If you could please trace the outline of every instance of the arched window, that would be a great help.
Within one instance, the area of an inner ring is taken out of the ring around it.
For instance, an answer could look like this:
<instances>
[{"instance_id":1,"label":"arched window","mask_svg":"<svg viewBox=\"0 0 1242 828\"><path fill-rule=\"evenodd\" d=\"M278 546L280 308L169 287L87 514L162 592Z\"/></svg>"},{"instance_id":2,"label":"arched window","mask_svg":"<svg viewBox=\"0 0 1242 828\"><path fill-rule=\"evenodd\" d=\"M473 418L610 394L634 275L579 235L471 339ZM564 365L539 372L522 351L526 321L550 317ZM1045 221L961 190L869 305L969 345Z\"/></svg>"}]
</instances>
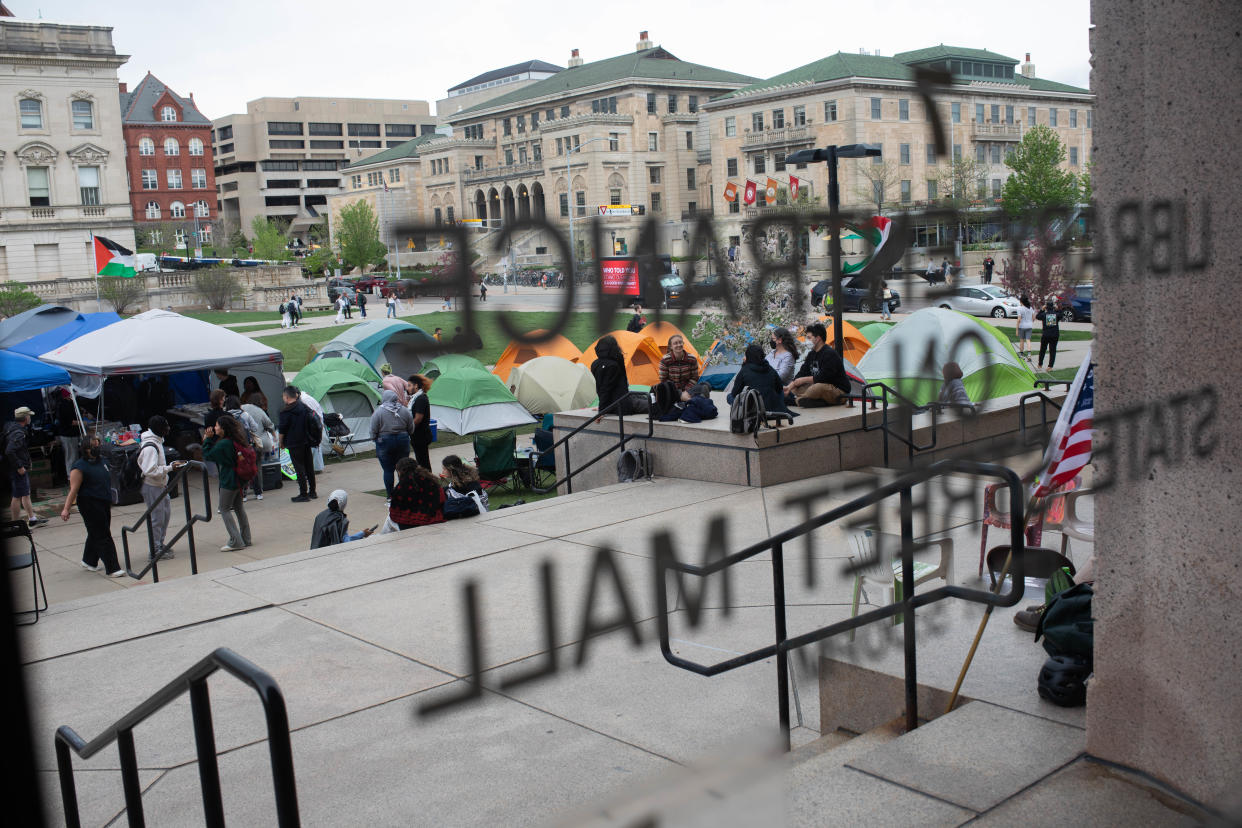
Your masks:
<instances>
[{"instance_id":1,"label":"arched window","mask_svg":"<svg viewBox=\"0 0 1242 828\"><path fill-rule=\"evenodd\" d=\"M201 139L197 138L192 138L188 143L188 151L190 156L202 156L204 151L204 145Z\"/></svg>"},{"instance_id":2,"label":"arched window","mask_svg":"<svg viewBox=\"0 0 1242 828\"><path fill-rule=\"evenodd\" d=\"M71 102L72 121L74 130L90 130L94 129L94 123L93 106L91 102L87 100L75 100Z\"/></svg>"},{"instance_id":3,"label":"arched window","mask_svg":"<svg viewBox=\"0 0 1242 828\"><path fill-rule=\"evenodd\" d=\"M159 203L155 201L149 201L146 205L146 209L145 214L147 219L159 219L161 216L161 209Z\"/></svg>"},{"instance_id":4,"label":"arched window","mask_svg":"<svg viewBox=\"0 0 1242 828\"><path fill-rule=\"evenodd\" d=\"M184 204L178 201L173 201L170 206L170 216L173 218L185 218L185 208Z\"/></svg>"},{"instance_id":5,"label":"arched window","mask_svg":"<svg viewBox=\"0 0 1242 828\"><path fill-rule=\"evenodd\" d=\"M139 152L141 156L154 156L155 152L155 145L153 140L148 137L142 137L139 142Z\"/></svg>"},{"instance_id":6,"label":"arched window","mask_svg":"<svg viewBox=\"0 0 1242 828\"><path fill-rule=\"evenodd\" d=\"M177 116L175 108L171 106L164 106L161 110L161 121L169 122L173 122L177 121Z\"/></svg>"},{"instance_id":7,"label":"arched window","mask_svg":"<svg viewBox=\"0 0 1242 828\"><path fill-rule=\"evenodd\" d=\"M42 103L40 100L33 98L22 98L19 103L20 119L21 129L43 129Z\"/></svg>"},{"instance_id":8,"label":"arched window","mask_svg":"<svg viewBox=\"0 0 1242 828\"><path fill-rule=\"evenodd\" d=\"M195 217L210 217L210 211L208 203L201 200L195 203Z\"/></svg>"},{"instance_id":9,"label":"arched window","mask_svg":"<svg viewBox=\"0 0 1242 828\"><path fill-rule=\"evenodd\" d=\"M164 140L164 154L167 156L175 156L179 155L179 143L174 137L169 137Z\"/></svg>"}]
</instances>

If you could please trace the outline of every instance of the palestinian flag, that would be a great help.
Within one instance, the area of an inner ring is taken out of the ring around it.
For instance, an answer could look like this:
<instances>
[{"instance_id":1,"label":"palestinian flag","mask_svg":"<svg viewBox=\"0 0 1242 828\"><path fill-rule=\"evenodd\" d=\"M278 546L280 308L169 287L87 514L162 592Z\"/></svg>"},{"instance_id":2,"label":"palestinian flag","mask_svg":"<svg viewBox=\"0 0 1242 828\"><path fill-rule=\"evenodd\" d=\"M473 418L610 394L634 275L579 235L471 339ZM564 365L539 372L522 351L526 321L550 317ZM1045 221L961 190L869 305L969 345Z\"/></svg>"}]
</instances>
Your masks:
<instances>
[{"instance_id":1,"label":"palestinian flag","mask_svg":"<svg viewBox=\"0 0 1242 828\"><path fill-rule=\"evenodd\" d=\"M104 237L94 236L93 241L97 274L103 276L115 276L131 278L136 276L136 260L133 252L114 242Z\"/></svg>"}]
</instances>

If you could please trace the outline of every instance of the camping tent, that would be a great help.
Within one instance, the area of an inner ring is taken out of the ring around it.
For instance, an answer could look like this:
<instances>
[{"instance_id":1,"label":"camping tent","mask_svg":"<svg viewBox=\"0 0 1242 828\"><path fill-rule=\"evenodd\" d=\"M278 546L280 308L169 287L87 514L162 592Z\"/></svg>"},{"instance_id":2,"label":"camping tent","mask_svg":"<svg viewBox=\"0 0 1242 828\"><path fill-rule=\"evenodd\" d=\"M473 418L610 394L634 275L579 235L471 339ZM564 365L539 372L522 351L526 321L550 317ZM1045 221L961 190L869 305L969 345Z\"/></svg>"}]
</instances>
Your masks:
<instances>
[{"instance_id":1,"label":"camping tent","mask_svg":"<svg viewBox=\"0 0 1242 828\"><path fill-rule=\"evenodd\" d=\"M338 357L361 362L376 370L385 363L391 364L393 373L403 377L421 371L425 360L430 355L429 351L441 351L439 344L432 336L413 324L396 319L376 319L356 325L343 331L318 351L315 360Z\"/></svg>"},{"instance_id":2,"label":"camping tent","mask_svg":"<svg viewBox=\"0 0 1242 828\"><path fill-rule=\"evenodd\" d=\"M308 363L298 374L296 378L300 379L326 372L342 372L353 376L365 382L378 386L381 380L381 376L368 366L352 360L341 358L326 358Z\"/></svg>"},{"instance_id":3,"label":"camping tent","mask_svg":"<svg viewBox=\"0 0 1242 828\"><path fill-rule=\"evenodd\" d=\"M55 349L81 336L121 320L120 316L114 312L76 314L73 318L61 317L63 323L30 338L10 345L7 350L35 358L42 354Z\"/></svg>"},{"instance_id":4,"label":"camping tent","mask_svg":"<svg viewBox=\"0 0 1242 828\"><path fill-rule=\"evenodd\" d=\"M945 363L955 361L960 365L968 394L975 402L1032 390L1036 376L1015 352L1007 337L987 322L959 312L940 308L925 308L914 313L895 325L866 355L857 366L870 381L881 381L894 387L901 393L920 404L936 400L943 381L941 370Z\"/></svg>"},{"instance_id":5,"label":"camping tent","mask_svg":"<svg viewBox=\"0 0 1242 828\"><path fill-rule=\"evenodd\" d=\"M163 310L151 310L93 331L39 357L43 362L62 367L68 371L79 394L90 397L99 395L104 377L149 374L172 374L195 372L215 384L214 375L209 375L210 369L227 368L242 376L254 376L269 402L269 415L276 415L285 381L281 368L282 353L232 330Z\"/></svg>"},{"instance_id":6,"label":"camping tent","mask_svg":"<svg viewBox=\"0 0 1242 828\"><path fill-rule=\"evenodd\" d=\"M31 357L9 351L0 350L0 393L7 393L39 389L59 385L68 385L70 381L69 374L62 368L45 364Z\"/></svg>"},{"instance_id":7,"label":"camping tent","mask_svg":"<svg viewBox=\"0 0 1242 828\"><path fill-rule=\"evenodd\" d=\"M539 415L583 408L591 405L597 396L594 379L585 366L559 356L541 356L514 367L509 376L509 385L514 388L517 400L532 414Z\"/></svg>"},{"instance_id":8,"label":"camping tent","mask_svg":"<svg viewBox=\"0 0 1242 828\"><path fill-rule=\"evenodd\" d=\"M487 370L481 361L463 354L441 354L430 360L426 361L421 372L425 376L433 380L445 373L450 373L465 368L481 370Z\"/></svg>"},{"instance_id":9,"label":"camping tent","mask_svg":"<svg viewBox=\"0 0 1242 828\"><path fill-rule=\"evenodd\" d=\"M513 367L543 356L556 356L577 362L581 357L581 351L567 338L559 334L546 341L538 343L523 343L511 341L499 358L492 372L508 385L513 385L509 380L509 372ZM531 336L547 333L542 328L530 332Z\"/></svg>"},{"instance_id":10,"label":"camping tent","mask_svg":"<svg viewBox=\"0 0 1242 828\"><path fill-rule=\"evenodd\" d=\"M740 369L744 358L742 354L728 350L724 344L716 339L708 349L707 358L703 360L705 366L700 377L701 381L706 382L715 390L723 390L729 386ZM718 358L716 364L708 364L712 358Z\"/></svg>"},{"instance_id":11,"label":"camping tent","mask_svg":"<svg viewBox=\"0 0 1242 828\"><path fill-rule=\"evenodd\" d=\"M615 331L610 334L615 338L625 357L625 367L629 384L634 385L654 386L659 382L658 367L662 355L656 343L648 336L626 331ZM595 350L599 339L582 353L581 363L589 369L596 358Z\"/></svg>"},{"instance_id":12,"label":"camping tent","mask_svg":"<svg viewBox=\"0 0 1242 828\"><path fill-rule=\"evenodd\" d=\"M871 342L849 321L843 320L842 325L844 349L843 357L856 365L863 358L871 346ZM833 318L829 316L821 316L820 320L827 332L826 341L831 344L835 341L833 329Z\"/></svg>"},{"instance_id":13,"label":"camping tent","mask_svg":"<svg viewBox=\"0 0 1242 828\"><path fill-rule=\"evenodd\" d=\"M664 321L650 323L639 331L639 335L651 337L660 351L662 356L668 353L668 340L675 335L683 336L686 351L695 357L702 367L703 359L688 337L681 330L671 323Z\"/></svg>"},{"instance_id":14,"label":"camping tent","mask_svg":"<svg viewBox=\"0 0 1242 828\"><path fill-rule=\"evenodd\" d=\"M860 333L871 345L875 345L879 338L885 334L896 323L882 322L871 322L856 327Z\"/></svg>"},{"instance_id":15,"label":"camping tent","mask_svg":"<svg viewBox=\"0 0 1242 828\"><path fill-rule=\"evenodd\" d=\"M325 413L337 412L359 442L369 439L369 420L380 400L380 394L374 385L353 374L342 371L309 371L312 366L308 366L294 378L293 382L304 394L308 394L319 402Z\"/></svg>"},{"instance_id":16,"label":"camping tent","mask_svg":"<svg viewBox=\"0 0 1242 828\"><path fill-rule=\"evenodd\" d=\"M13 345L72 321L80 316L78 312L66 307L45 304L12 316L0 322L0 349L7 349Z\"/></svg>"},{"instance_id":17,"label":"camping tent","mask_svg":"<svg viewBox=\"0 0 1242 828\"><path fill-rule=\"evenodd\" d=\"M433 382L428 394L431 415L437 422L439 428L461 435L528 424L535 420L496 376L482 369L462 368L442 375Z\"/></svg>"}]
</instances>

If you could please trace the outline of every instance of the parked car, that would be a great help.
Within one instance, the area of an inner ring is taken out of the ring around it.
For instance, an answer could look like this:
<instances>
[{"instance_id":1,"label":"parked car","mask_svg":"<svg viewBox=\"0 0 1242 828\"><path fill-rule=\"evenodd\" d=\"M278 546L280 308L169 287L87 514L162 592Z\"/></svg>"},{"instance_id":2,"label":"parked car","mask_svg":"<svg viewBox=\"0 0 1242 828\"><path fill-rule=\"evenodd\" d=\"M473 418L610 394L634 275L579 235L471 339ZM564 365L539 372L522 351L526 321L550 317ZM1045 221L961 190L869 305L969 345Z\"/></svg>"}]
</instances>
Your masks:
<instances>
[{"instance_id":1,"label":"parked car","mask_svg":"<svg viewBox=\"0 0 1242 828\"><path fill-rule=\"evenodd\" d=\"M685 290L684 280L677 274L668 274L660 278L664 294L665 307L678 307L682 303ZM720 277L716 274L709 275L696 275L695 282L696 288L703 288L716 285Z\"/></svg>"},{"instance_id":2,"label":"parked car","mask_svg":"<svg viewBox=\"0 0 1242 828\"><path fill-rule=\"evenodd\" d=\"M961 287L952 289L948 295L939 298L939 307L946 308L977 316L988 316L996 318L1017 317L1020 304L1018 300L1010 296L1000 287L989 285Z\"/></svg>"},{"instance_id":3,"label":"parked car","mask_svg":"<svg viewBox=\"0 0 1242 828\"><path fill-rule=\"evenodd\" d=\"M351 302L356 302L356 290L347 282L343 279L332 278L327 281L327 293L329 302L335 302L340 295L344 293L350 298Z\"/></svg>"},{"instance_id":4,"label":"parked car","mask_svg":"<svg viewBox=\"0 0 1242 828\"><path fill-rule=\"evenodd\" d=\"M1071 290L1059 297L1058 307L1062 321L1068 322L1079 321L1091 321L1094 298L1093 283L1075 285Z\"/></svg>"},{"instance_id":5,"label":"parked car","mask_svg":"<svg viewBox=\"0 0 1242 828\"><path fill-rule=\"evenodd\" d=\"M852 276L842 278L843 311L868 313L879 311L882 288L879 284L873 285L870 280L865 280L861 277ZM811 300L813 307L822 305L826 308L831 306L831 279L825 279L817 283L811 290ZM891 298L889 302L890 311L898 308L901 303L899 292L890 285Z\"/></svg>"},{"instance_id":6,"label":"parked car","mask_svg":"<svg viewBox=\"0 0 1242 828\"><path fill-rule=\"evenodd\" d=\"M378 289L383 289L389 285L389 281L387 278L378 276L364 276L353 281L353 286L355 290L369 293L373 293Z\"/></svg>"}]
</instances>

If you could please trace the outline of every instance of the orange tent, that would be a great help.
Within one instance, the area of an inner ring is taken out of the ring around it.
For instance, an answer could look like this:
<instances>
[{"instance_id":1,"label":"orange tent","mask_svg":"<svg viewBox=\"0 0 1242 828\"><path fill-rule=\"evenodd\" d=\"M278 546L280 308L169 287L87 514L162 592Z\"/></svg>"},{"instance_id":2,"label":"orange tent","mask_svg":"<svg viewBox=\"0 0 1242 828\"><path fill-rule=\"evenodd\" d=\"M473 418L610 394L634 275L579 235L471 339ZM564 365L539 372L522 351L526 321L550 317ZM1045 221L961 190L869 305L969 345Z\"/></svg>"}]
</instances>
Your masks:
<instances>
[{"instance_id":1,"label":"orange tent","mask_svg":"<svg viewBox=\"0 0 1242 828\"><path fill-rule=\"evenodd\" d=\"M659 383L658 366L662 355L654 340L649 336L621 330L611 332L625 356L625 367L630 384L653 386ZM582 353L580 362L589 369L596 358L595 350L598 339Z\"/></svg>"},{"instance_id":2,"label":"orange tent","mask_svg":"<svg viewBox=\"0 0 1242 828\"><path fill-rule=\"evenodd\" d=\"M843 338L845 350L842 356L850 362L856 365L862 358L871 346L869 340L859 331L857 327L847 320L843 320ZM819 317L819 321L823 323L827 332L827 341L831 344L834 338L833 331L833 318L827 315Z\"/></svg>"},{"instance_id":3,"label":"orange tent","mask_svg":"<svg viewBox=\"0 0 1242 828\"><path fill-rule=\"evenodd\" d=\"M651 337L663 355L668 353L668 341L675 335L681 335L685 343L685 350L697 359L702 367L703 359L691 342L689 337L674 325L668 322L652 322L639 331L639 335Z\"/></svg>"},{"instance_id":4,"label":"orange tent","mask_svg":"<svg viewBox=\"0 0 1242 828\"><path fill-rule=\"evenodd\" d=\"M509 379L509 373L514 366L523 364L535 358L543 356L558 356L577 362L581 356L580 350L567 338L558 334L550 339L537 344L520 343L515 341L511 342L498 359L492 372L507 384ZM532 335L547 333L542 328L531 332Z\"/></svg>"}]
</instances>

